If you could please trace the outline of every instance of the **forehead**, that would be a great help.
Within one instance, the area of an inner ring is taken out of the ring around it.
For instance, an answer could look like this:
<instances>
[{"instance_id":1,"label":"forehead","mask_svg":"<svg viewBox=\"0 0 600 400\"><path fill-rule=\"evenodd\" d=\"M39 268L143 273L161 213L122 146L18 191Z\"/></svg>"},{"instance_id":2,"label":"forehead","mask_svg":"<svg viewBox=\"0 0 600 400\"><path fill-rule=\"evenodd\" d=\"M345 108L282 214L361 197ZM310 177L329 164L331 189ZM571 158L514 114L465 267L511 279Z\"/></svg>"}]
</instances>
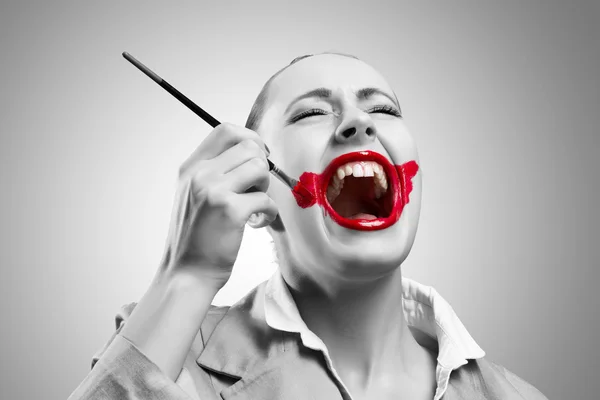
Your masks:
<instances>
[{"instance_id":1,"label":"forehead","mask_svg":"<svg viewBox=\"0 0 600 400\"><path fill-rule=\"evenodd\" d=\"M287 68L272 83L269 95L270 105L277 108L284 107L296 97L316 88L324 87L333 90L356 91L362 88L375 87L392 93L390 86L380 73L363 61L345 56L330 54L323 54L301 60Z\"/></svg>"}]
</instances>

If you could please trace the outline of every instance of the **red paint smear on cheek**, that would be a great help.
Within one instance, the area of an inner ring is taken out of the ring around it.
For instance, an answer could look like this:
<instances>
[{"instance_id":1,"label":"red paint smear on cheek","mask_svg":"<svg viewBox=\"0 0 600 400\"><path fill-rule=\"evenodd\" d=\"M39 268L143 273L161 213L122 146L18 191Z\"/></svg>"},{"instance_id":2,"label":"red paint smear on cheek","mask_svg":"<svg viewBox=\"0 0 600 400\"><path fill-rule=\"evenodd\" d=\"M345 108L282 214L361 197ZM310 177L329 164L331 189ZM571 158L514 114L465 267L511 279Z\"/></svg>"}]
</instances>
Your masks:
<instances>
[{"instance_id":1,"label":"red paint smear on cheek","mask_svg":"<svg viewBox=\"0 0 600 400\"><path fill-rule=\"evenodd\" d=\"M314 173L309 172L305 172L300 176L299 183L293 188L292 192L296 200L298 205L302 208L307 208L313 205L317 202L317 198L318 188L320 187L322 180L321 176Z\"/></svg>"},{"instance_id":2,"label":"red paint smear on cheek","mask_svg":"<svg viewBox=\"0 0 600 400\"><path fill-rule=\"evenodd\" d=\"M353 229L366 230L378 229L389 226L394 223L399 219L404 207L409 201L409 196L413 189L413 184L412 179L417 173L419 168L416 161L410 161L401 165L393 165L397 173L397 177L391 177L391 181L396 184L397 190L394 196L395 199L392 213L389 217L371 221L363 220L349 220L334 213L328 212L332 218L342 225ZM300 177L299 182L292 191L299 207L303 208L307 208L317 204L321 206L327 211L332 211L330 206L326 204L325 193L327 189L327 185L325 181L325 174L317 174L310 172L304 172Z\"/></svg>"},{"instance_id":3,"label":"red paint smear on cheek","mask_svg":"<svg viewBox=\"0 0 600 400\"><path fill-rule=\"evenodd\" d=\"M414 161L410 161L406 163L401 165L395 165L398 175L400 179L402 199L402 206L406 205L409 201L409 196L413 188L413 184L412 179L418 171L418 164Z\"/></svg>"}]
</instances>

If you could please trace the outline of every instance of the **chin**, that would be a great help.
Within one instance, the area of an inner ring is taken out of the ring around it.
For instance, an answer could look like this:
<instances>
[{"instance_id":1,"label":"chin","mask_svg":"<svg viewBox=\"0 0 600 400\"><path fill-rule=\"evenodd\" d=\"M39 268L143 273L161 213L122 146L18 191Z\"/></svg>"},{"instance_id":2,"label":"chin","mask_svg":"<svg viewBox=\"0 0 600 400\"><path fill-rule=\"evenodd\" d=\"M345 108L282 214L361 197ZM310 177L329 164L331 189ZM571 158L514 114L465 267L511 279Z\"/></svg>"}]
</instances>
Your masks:
<instances>
[{"instance_id":1,"label":"chin","mask_svg":"<svg viewBox=\"0 0 600 400\"><path fill-rule=\"evenodd\" d=\"M329 268L333 269L342 277L350 279L376 279L388 275L398 269L407 258L412 248L415 239L418 221L412 220L401 220L394 225L384 230L366 232L362 232L358 235L345 235L344 239L340 240L339 232L335 235L331 235L328 249L323 249L322 253L327 254L325 257L330 259ZM347 233L356 233L355 230Z\"/></svg>"},{"instance_id":2,"label":"chin","mask_svg":"<svg viewBox=\"0 0 600 400\"><path fill-rule=\"evenodd\" d=\"M373 280L381 278L392 273L398 269L408 256L415 240L419 216L419 202L415 202L405 208L402 218L395 224L386 229L366 231L350 229L339 225L334 221L325 216L319 223L315 223L315 218L323 218L317 210L304 210L303 218L297 218L293 235L301 235L302 239L289 242L289 248L294 264L313 271L312 275L328 275L340 280L357 281Z\"/></svg>"}]
</instances>

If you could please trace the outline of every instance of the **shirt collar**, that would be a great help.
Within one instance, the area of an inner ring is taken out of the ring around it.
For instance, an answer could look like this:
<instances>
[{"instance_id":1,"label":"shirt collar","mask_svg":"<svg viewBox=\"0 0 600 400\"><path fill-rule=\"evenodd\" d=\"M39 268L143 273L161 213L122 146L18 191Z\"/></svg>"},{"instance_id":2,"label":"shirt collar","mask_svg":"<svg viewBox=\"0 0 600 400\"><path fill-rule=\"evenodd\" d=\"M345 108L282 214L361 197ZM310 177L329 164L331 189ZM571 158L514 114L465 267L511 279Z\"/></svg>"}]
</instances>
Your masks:
<instances>
[{"instance_id":1,"label":"shirt collar","mask_svg":"<svg viewBox=\"0 0 600 400\"><path fill-rule=\"evenodd\" d=\"M402 280L403 300L403 311L409 326L415 335L415 339L420 343L429 340L437 343L438 351L438 366L437 370L438 382L438 398L445 389L451 371L467 363L469 359L476 359L484 357L485 353L470 335L451 307L434 288L419 283L404 276ZM323 351L330 365L330 358L327 348L320 338L310 330L302 319L296 305L278 268L266 284L264 304L265 318L267 323L271 328L283 331L299 333L304 346L316 350Z\"/></svg>"}]
</instances>

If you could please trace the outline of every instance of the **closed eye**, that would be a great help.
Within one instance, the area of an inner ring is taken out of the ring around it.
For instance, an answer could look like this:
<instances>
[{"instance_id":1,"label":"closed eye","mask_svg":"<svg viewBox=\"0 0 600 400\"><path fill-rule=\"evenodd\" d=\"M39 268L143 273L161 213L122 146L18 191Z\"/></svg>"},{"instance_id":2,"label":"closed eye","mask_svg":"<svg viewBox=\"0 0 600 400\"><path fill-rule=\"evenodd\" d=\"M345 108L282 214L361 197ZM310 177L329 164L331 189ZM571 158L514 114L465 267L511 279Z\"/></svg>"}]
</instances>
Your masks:
<instances>
[{"instance_id":1,"label":"closed eye","mask_svg":"<svg viewBox=\"0 0 600 400\"><path fill-rule=\"evenodd\" d=\"M290 124L294 123L302 119L313 116L320 115L325 115L330 114L326 111L321 109L313 108L314 109L307 110L303 112L292 117L289 121Z\"/></svg>"},{"instance_id":2,"label":"closed eye","mask_svg":"<svg viewBox=\"0 0 600 400\"><path fill-rule=\"evenodd\" d=\"M379 105L381 106L376 106L368 110L369 113L381 113L391 115L400 118L402 118L402 114L400 110L394 107L387 105Z\"/></svg>"},{"instance_id":3,"label":"closed eye","mask_svg":"<svg viewBox=\"0 0 600 400\"><path fill-rule=\"evenodd\" d=\"M309 110L304 111L296 115L289 119L288 123L292 124L306 118L319 115L327 115L330 113L322 109L314 108ZM401 111L394 107L387 105L380 105L372 108L367 111L369 113L379 113L391 115L402 119L402 115Z\"/></svg>"}]
</instances>

